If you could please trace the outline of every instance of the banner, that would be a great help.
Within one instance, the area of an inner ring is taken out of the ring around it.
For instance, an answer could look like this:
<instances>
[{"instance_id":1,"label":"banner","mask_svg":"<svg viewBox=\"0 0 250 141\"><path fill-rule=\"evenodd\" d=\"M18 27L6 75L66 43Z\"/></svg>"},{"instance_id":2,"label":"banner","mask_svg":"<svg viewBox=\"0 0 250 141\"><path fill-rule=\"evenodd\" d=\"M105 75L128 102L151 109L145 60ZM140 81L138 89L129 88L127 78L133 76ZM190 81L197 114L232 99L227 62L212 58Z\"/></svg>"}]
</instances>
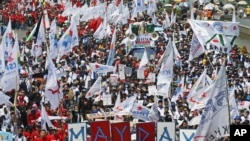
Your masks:
<instances>
[{"instance_id":1,"label":"banner","mask_svg":"<svg viewBox=\"0 0 250 141\"><path fill-rule=\"evenodd\" d=\"M126 65L122 64L119 64L118 67L118 71L120 80L124 80L125 78L125 69Z\"/></svg>"},{"instance_id":2,"label":"banner","mask_svg":"<svg viewBox=\"0 0 250 141\"><path fill-rule=\"evenodd\" d=\"M173 122L158 122L157 125L157 141L166 141L164 140L170 141L174 141L175 139L176 132L175 129L175 123Z\"/></svg>"},{"instance_id":3,"label":"banner","mask_svg":"<svg viewBox=\"0 0 250 141\"><path fill-rule=\"evenodd\" d=\"M84 122L80 123L69 123L68 126L68 141L87 141L87 133L86 135L87 128L87 124Z\"/></svg>"},{"instance_id":4,"label":"banner","mask_svg":"<svg viewBox=\"0 0 250 141\"><path fill-rule=\"evenodd\" d=\"M179 129L179 141L193 141L194 136L196 132L196 129Z\"/></svg>"},{"instance_id":5,"label":"banner","mask_svg":"<svg viewBox=\"0 0 250 141\"><path fill-rule=\"evenodd\" d=\"M121 122L117 123L112 123L111 126L112 137L112 141L131 141L130 126L129 122Z\"/></svg>"},{"instance_id":6,"label":"banner","mask_svg":"<svg viewBox=\"0 0 250 141\"><path fill-rule=\"evenodd\" d=\"M110 141L110 130L109 121L94 121L96 122L91 122L91 141Z\"/></svg>"},{"instance_id":7,"label":"banner","mask_svg":"<svg viewBox=\"0 0 250 141\"><path fill-rule=\"evenodd\" d=\"M136 126L136 141L154 141L155 139L155 122L148 122L146 123L137 123Z\"/></svg>"},{"instance_id":8,"label":"banner","mask_svg":"<svg viewBox=\"0 0 250 141\"><path fill-rule=\"evenodd\" d=\"M0 141L13 141L13 135L11 133L7 132L0 131Z\"/></svg>"},{"instance_id":9,"label":"banner","mask_svg":"<svg viewBox=\"0 0 250 141\"><path fill-rule=\"evenodd\" d=\"M139 119L145 121L149 121L148 115L149 116L150 109L147 108L147 107L140 105L142 104L134 103L132 110L132 116L137 119Z\"/></svg>"}]
</instances>

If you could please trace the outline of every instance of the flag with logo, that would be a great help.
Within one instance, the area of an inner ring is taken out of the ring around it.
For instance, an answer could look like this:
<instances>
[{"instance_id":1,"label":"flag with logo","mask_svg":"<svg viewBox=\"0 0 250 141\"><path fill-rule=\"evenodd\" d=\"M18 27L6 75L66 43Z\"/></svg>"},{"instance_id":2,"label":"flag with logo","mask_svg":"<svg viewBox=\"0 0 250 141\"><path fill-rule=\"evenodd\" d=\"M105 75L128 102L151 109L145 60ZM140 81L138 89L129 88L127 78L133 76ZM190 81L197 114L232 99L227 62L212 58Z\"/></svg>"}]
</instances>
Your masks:
<instances>
[{"instance_id":1,"label":"flag with logo","mask_svg":"<svg viewBox=\"0 0 250 141\"><path fill-rule=\"evenodd\" d=\"M16 36L14 45L11 52L9 54L7 58L7 65L5 66L5 70L1 79L1 85L4 91L8 91L14 89L18 90L19 88L19 82L18 65L18 59L17 54L19 47L18 39L17 36Z\"/></svg>"},{"instance_id":2,"label":"flag with logo","mask_svg":"<svg viewBox=\"0 0 250 141\"><path fill-rule=\"evenodd\" d=\"M179 81L178 86L175 91L175 92L172 97L171 100L171 102L176 102L176 101L179 97L183 97L183 93L185 89L184 81L184 77L182 77L180 83Z\"/></svg>"},{"instance_id":3,"label":"flag with logo","mask_svg":"<svg viewBox=\"0 0 250 141\"><path fill-rule=\"evenodd\" d=\"M201 45L203 46L208 44L216 46L222 49L223 52L229 52L234 44L236 42L235 41L239 35L239 23L233 22L212 21L204 21L188 19L188 21L192 28Z\"/></svg>"},{"instance_id":4,"label":"flag with logo","mask_svg":"<svg viewBox=\"0 0 250 141\"><path fill-rule=\"evenodd\" d=\"M213 89L202 114L201 120L194 137L194 141L214 140L218 139L222 137L229 136L229 131L225 131L222 129L228 128L229 124L230 126L229 119L230 119L229 114L228 103L227 99L226 74L226 70L224 66L221 66L218 76L216 80L212 85ZM217 131L220 130L220 132Z\"/></svg>"},{"instance_id":5,"label":"flag with logo","mask_svg":"<svg viewBox=\"0 0 250 141\"><path fill-rule=\"evenodd\" d=\"M72 48L79 45L79 41L77 27L74 21L75 20L71 20L71 24L70 25L66 31L62 36L58 42L59 50L60 57L59 58L68 53L71 52Z\"/></svg>"},{"instance_id":6,"label":"flag with logo","mask_svg":"<svg viewBox=\"0 0 250 141\"><path fill-rule=\"evenodd\" d=\"M89 66L92 71L100 74L105 74L105 75L109 72L113 72L115 70L115 66L111 66L95 63L89 63Z\"/></svg>"},{"instance_id":7,"label":"flag with logo","mask_svg":"<svg viewBox=\"0 0 250 141\"><path fill-rule=\"evenodd\" d=\"M95 95L99 95L101 91L101 79L102 81L101 77L98 77L98 78L95 82L90 88L86 94L85 98L89 98L88 99L94 96Z\"/></svg>"},{"instance_id":8,"label":"flag with logo","mask_svg":"<svg viewBox=\"0 0 250 141\"><path fill-rule=\"evenodd\" d=\"M131 113L131 111L133 107L133 105L136 99L136 96L132 96L128 98L122 102L114 106L113 110L116 115L130 115Z\"/></svg>"},{"instance_id":9,"label":"flag with logo","mask_svg":"<svg viewBox=\"0 0 250 141\"><path fill-rule=\"evenodd\" d=\"M123 116L121 115L116 115L116 112L114 112L114 120L116 121L120 120L118 121L123 121ZM114 107L118 106L121 102L121 94L118 94L116 100Z\"/></svg>"},{"instance_id":10,"label":"flag with logo","mask_svg":"<svg viewBox=\"0 0 250 141\"><path fill-rule=\"evenodd\" d=\"M170 52L170 54L166 61L163 62L161 66L161 68L157 77L157 87L158 93L166 95L168 94L171 82L172 82L173 74L173 64L174 66L173 57L173 52Z\"/></svg>"},{"instance_id":11,"label":"flag with logo","mask_svg":"<svg viewBox=\"0 0 250 141\"><path fill-rule=\"evenodd\" d=\"M160 60L159 58L159 62L158 60L156 67L157 65L157 68L159 68L163 62L164 61L166 61L169 56L172 51L173 53L173 45L171 40L170 39L163 54L162 56L161 54Z\"/></svg>"},{"instance_id":12,"label":"flag with logo","mask_svg":"<svg viewBox=\"0 0 250 141\"><path fill-rule=\"evenodd\" d=\"M191 46L190 48L189 59L187 60L191 61L196 58L198 57L205 52L204 48L203 47L200 43L198 39L194 33L191 41Z\"/></svg>"},{"instance_id":13,"label":"flag with logo","mask_svg":"<svg viewBox=\"0 0 250 141\"><path fill-rule=\"evenodd\" d=\"M56 20L53 20L51 23L49 34L49 44L50 42L49 54L52 59L55 59L58 55L58 48L57 33L57 27Z\"/></svg>"},{"instance_id":14,"label":"flag with logo","mask_svg":"<svg viewBox=\"0 0 250 141\"><path fill-rule=\"evenodd\" d=\"M63 93L61 91L60 85L58 81L57 82L56 73L56 69L54 64L49 56L47 56L47 67L48 73L45 86L45 98L49 101L51 105L51 109L56 109L59 105L60 101L63 97Z\"/></svg>"},{"instance_id":15,"label":"flag with logo","mask_svg":"<svg viewBox=\"0 0 250 141\"><path fill-rule=\"evenodd\" d=\"M149 117L150 109L146 107L141 105L142 104L134 103L133 107L132 108L132 115L135 119L139 119L145 121L149 121Z\"/></svg>"}]
</instances>

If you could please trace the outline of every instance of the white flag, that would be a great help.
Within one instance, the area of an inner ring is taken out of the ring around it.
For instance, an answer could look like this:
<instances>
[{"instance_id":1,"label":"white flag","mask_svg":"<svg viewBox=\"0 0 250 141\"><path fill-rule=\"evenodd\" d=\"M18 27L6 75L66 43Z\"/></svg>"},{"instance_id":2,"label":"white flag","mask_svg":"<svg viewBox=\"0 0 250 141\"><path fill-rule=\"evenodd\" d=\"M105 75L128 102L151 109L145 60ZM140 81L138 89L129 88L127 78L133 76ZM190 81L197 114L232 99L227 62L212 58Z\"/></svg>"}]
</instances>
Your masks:
<instances>
[{"instance_id":1,"label":"white flag","mask_svg":"<svg viewBox=\"0 0 250 141\"><path fill-rule=\"evenodd\" d=\"M104 38L106 34L105 33L105 28L107 27L104 27L103 23L101 23L93 35L93 37L100 40Z\"/></svg>"},{"instance_id":2,"label":"white flag","mask_svg":"<svg viewBox=\"0 0 250 141\"><path fill-rule=\"evenodd\" d=\"M37 36L36 43L33 50L35 58L36 57L37 57L41 55L42 53L42 43L45 42L46 42L45 33L44 22L44 18L42 18L40 24L39 30Z\"/></svg>"},{"instance_id":3,"label":"white flag","mask_svg":"<svg viewBox=\"0 0 250 141\"><path fill-rule=\"evenodd\" d=\"M240 115L239 112L237 104L235 98L235 87L230 88L228 89L229 97L229 104L230 112L231 122L233 122L235 117L238 115Z\"/></svg>"},{"instance_id":4,"label":"white flag","mask_svg":"<svg viewBox=\"0 0 250 141\"><path fill-rule=\"evenodd\" d=\"M165 62L172 51L173 53L173 45L171 40L169 40L168 44L163 54L163 56L162 54L158 62L157 63L157 68L159 68L164 60Z\"/></svg>"},{"instance_id":5,"label":"white flag","mask_svg":"<svg viewBox=\"0 0 250 141\"><path fill-rule=\"evenodd\" d=\"M74 21L75 20L72 20L70 25L69 27L63 35L58 42L59 47L59 51L60 55L59 58L68 53L71 52L72 48L79 45L79 43L78 32L77 27Z\"/></svg>"},{"instance_id":6,"label":"white flag","mask_svg":"<svg viewBox=\"0 0 250 141\"><path fill-rule=\"evenodd\" d=\"M166 61L163 62L161 66L161 68L157 77L157 88L158 92L165 95L166 94L168 94L171 82L172 82L173 72L173 64L174 66L173 59L173 52L170 52L170 54Z\"/></svg>"},{"instance_id":7,"label":"white flag","mask_svg":"<svg viewBox=\"0 0 250 141\"><path fill-rule=\"evenodd\" d=\"M58 55L58 48L57 33L57 29L56 20L53 20L51 24L50 30L49 33L49 37L50 47L49 54L52 59L55 59Z\"/></svg>"},{"instance_id":8,"label":"white flag","mask_svg":"<svg viewBox=\"0 0 250 141\"><path fill-rule=\"evenodd\" d=\"M47 10L44 10L44 19L45 17L44 21L45 25L44 25L46 29L49 28L50 28L50 20L49 19ZM43 23L42 22L42 24L43 24Z\"/></svg>"},{"instance_id":9,"label":"white flag","mask_svg":"<svg viewBox=\"0 0 250 141\"><path fill-rule=\"evenodd\" d=\"M48 127L54 128L55 130L55 128L51 122L48 116L44 106L43 105L42 103L41 106L41 125L42 129L47 130L46 125L47 123Z\"/></svg>"},{"instance_id":10,"label":"white flag","mask_svg":"<svg viewBox=\"0 0 250 141\"><path fill-rule=\"evenodd\" d=\"M157 102L153 103L153 105L151 107L148 117L149 121L151 121L156 122L160 120L160 114L158 110L158 107L156 103Z\"/></svg>"},{"instance_id":11,"label":"white flag","mask_svg":"<svg viewBox=\"0 0 250 141\"><path fill-rule=\"evenodd\" d=\"M13 35L14 37L12 30L11 20L9 18L9 22L7 26L3 36L2 39L1 45L3 49L2 51L1 49L1 54L5 55L3 56L6 61L9 55L12 50L12 48L14 44ZM4 69L4 64L5 66L4 62L0 65L3 65L3 68L1 69Z\"/></svg>"},{"instance_id":12,"label":"white flag","mask_svg":"<svg viewBox=\"0 0 250 141\"><path fill-rule=\"evenodd\" d=\"M11 52L9 54L7 58L7 65L5 66L5 70L3 76L1 80L1 86L2 86L4 91L8 91L14 89L18 90L19 88L19 82L18 65L18 61L17 54L19 47L18 39L17 36L16 36L14 45Z\"/></svg>"},{"instance_id":13,"label":"white flag","mask_svg":"<svg viewBox=\"0 0 250 141\"><path fill-rule=\"evenodd\" d=\"M171 102L176 102L177 99L181 96L183 96L183 93L185 89L184 82L184 77L182 77L180 82L178 83L178 87L176 89L176 94L175 92L171 99Z\"/></svg>"},{"instance_id":14,"label":"white flag","mask_svg":"<svg viewBox=\"0 0 250 141\"><path fill-rule=\"evenodd\" d=\"M108 72L112 72L116 69L115 68L114 66L110 66L96 63L89 63L89 68L90 66L91 70L97 73L103 74L107 74Z\"/></svg>"},{"instance_id":15,"label":"white flag","mask_svg":"<svg viewBox=\"0 0 250 141\"><path fill-rule=\"evenodd\" d=\"M90 98L95 95L99 95L101 91L101 82L102 78L100 77L98 77L98 78L95 82L91 87L87 93L86 94L85 98Z\"/></svg>"},{"instance_id":16,"label":"white flag","mask_svg":"<svg viewBox=\"0 0 250 141\"><path fill-rule=\"evenodd\" d=\"M193 35L191 43L191 47L190 48L189 59L187 60L191 61L195 58L199 57L199 56L205 52L204 48L203 47L200 43L198 39L195 35L194 33Z\"/></svg>"},{"instance_id":17,"label":"white flag","mask_svg":"<svg viewBox=\"0 0 250 141\"><path fill-rule=\"evenodd\" d=\"M132 108L137 96L132 96L128 98L119 104L115 105L117 106L114 106L113 110L115 114L116 112L116 115L130 115L131 113Z\"/></svg>"},{"instance_id":18,"label":"white flag","mask_svg":"<svg viewBox=\"0 0 250 141\"><path fill-rule=\"evenodd\" d=\"M149 117L150 109L146 107L141 105L142 104L134 103L133 107L132 108L132 115L135 119L139 119L145 121L150 121Z\"/></svg>"},{"instance_id":19,"label":"white flag","mask_svg":"<svg viewBox=\"0 0 250 141\"><path fill-rule=\"evenodd\" d=\"M140 62L139 68L137 69L139 69L146 66L148 64L149 60L148 59L147 51L145 48L144 51L142 58Z\"/></svg>"},{"instance_id":20,"label":"white flag","mask_svg":"<svg viewBox=\"0 0 250 141\"><path fill-rule=\"evenodd\" d=\"M59 105L60 101L63 97L63 93L61 91L60 85L57 80L56 75L56 69L54 64L51 59L52 58L47 58L47 67L48 73L46 82L45 87L45 98L50 102L51 106L52 109L56 109ZM48 55L47 57L49 57Z\"/></svg>"},{"instance_id":21,"label":"white flag","mask_svg":"<svg viewBox=\"0 0 250 141\"><path fill-rule=\"evenodd\" d=\"M215 140L222 137L229 136L229 112L228 106L226 85L226 73L225 68L226 67L222 66L218 74L218 77L213 85L213 89L210 97L206 105L202 114L201 121L196 131L196 133L194 137L194 141ZM227 129L228 129L228 130L224 130Z\"/></svg>"},{"instance_id":22,"label":"white flag","mask_svg":"<svg viewBox=\"0 0 250 141\"><path fill-rule=\"evenodd\" d=\"M118 94L116 100L114 107L117 107L121 102L121 94ZM114 114L114 120L117 121L118 120L123 121L123 116L121 115L117 115L115 111Z\"/></svg>"}]
</instances>

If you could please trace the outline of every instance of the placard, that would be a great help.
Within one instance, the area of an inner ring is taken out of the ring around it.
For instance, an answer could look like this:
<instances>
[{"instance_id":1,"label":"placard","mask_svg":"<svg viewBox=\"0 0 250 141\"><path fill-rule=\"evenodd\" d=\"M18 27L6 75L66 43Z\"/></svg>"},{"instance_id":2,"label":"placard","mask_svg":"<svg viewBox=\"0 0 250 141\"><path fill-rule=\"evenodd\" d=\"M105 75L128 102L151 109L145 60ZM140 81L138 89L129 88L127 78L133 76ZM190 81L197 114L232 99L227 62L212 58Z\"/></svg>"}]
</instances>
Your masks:
<instances>
[{"instance_id":1,"label":"placard","mask_svg":"<svg viewBox=\"0 0 250 141\"><path fill-rule=\"evenodd\" d=\"M122 64L119 64L118 67L118 71L120 80L124 80L125 78L125 68L126 66Z\"/></svg>"},{"instance_id":2,"label":"placard","mask_svg":"<svg viewBox=\"0 0 250 141\"><path fill-rule=\"evenodd\" d=\"M148 86L148 96L153 95L157 95L158 92L156 86L154 85L150 86Z\"/></svg>"},{"instance_id":3,"label":"placard","mask_svg":"<svg viewBox=\"0 0 250 141\"><path fill-rule=\"evenodd\" d=\"M153 82L154 83L156 78L156 74L154 73L149 73L147 79L150 81L148 82Z\"/></svg>"},{"instance_id":4,"label":"placard","mask_svg":"<svg viewBox=\"0 0 250 141\"><path fill-rule=\"evenodd\" d=\"M119 122L117 123L112 123L111 126L112 137L112 141L131 141L130 132L130 126L129 122Z\"/></svg>"},{"instance_id":5,"label":"placard","mask_svg":"<svg viewBox=\"0 0 250 141\"><path fill-rule=\"evenodd\" d=\"M175 139L176 132L175 129L175 123L173 122L158 122L157 125L157 141L166 141L164 140L169 141L167 140L171 141L170 140L174 141Z\"/></svg>"},{"instance_id":6,"label":"placard","mask_svg":"<svg viewBox=\"0 0 250 141\"><path fill-rule=\"evenodd\" d=\"M196 133L196 129L179 129L179 140L182 141L193 141L193 139Z\"/></svg>"},{"instance_id":7,"label":"placard","mask_svg":"<svg viewBox=\"0 0 250 141\"><path fill-rule=\"evenodd\" d=\"M102 94L103 105L105 106L112 105L112 99L110 94L104 94L103 96Z\"/></svg>"},{"instance_id":8,"label":"placard","mask_svg":"<svg viewBox=\"0 0 250 141\"><path fill-rule=\"evenodd\" d=\"M137 70L137 79L145 79L144 72L146 68L147 67L141 67L141 68Z\"/></svg>"},{"instance_id":9,"label":"placard","mask_svg":"<svg viewBox=\"0 0 250 141\"><path fill-rule=\"evenodd\" d=\"M155 122L148 122L146 123L137 123L136 126L136 141L154 141L155 139Z\"/></svg>"},{"instance_id":10,"label":"placard","mask_svg":"<svg viewBox=\"0 0 250 141\"><path fill-rule=\"evenodd\" d=\"M94 121L96 122L91 122L91 141L110 141L110 130L109 121Z\"/></svg>"},{"instance_id":11,"label":"placard","mask_svg":"<svg viewBox=\"0 0 250 141\"><path fill-rule=\"evenodd\" d=\"M86 132L87 130L87 126L86 122L81 122L83 123L69 123L68 126L68 140L71 141L79 141L79 140L83 141L87 141L87 136Z\"/></svg>"},{"instance_id":12,"label":"placard","mask_svg":"<svg viewBox=\"0 0 250 141\"><path fill-rule=\"evenodd\" d=\"M132 75L132 68L130 67L126 67L124 68L126 76L129 77Z\"/></svg>"},{"instance_id":13,"label":"placard","mask_svg":"<svg viewBox=\"0 0 250 141\"><path fill-rule=\"evenodd\" d=\"M114 86L118 85L118 74L110 74L110 81L109 79L110 84Z\"/></svg>"}]
</instances>

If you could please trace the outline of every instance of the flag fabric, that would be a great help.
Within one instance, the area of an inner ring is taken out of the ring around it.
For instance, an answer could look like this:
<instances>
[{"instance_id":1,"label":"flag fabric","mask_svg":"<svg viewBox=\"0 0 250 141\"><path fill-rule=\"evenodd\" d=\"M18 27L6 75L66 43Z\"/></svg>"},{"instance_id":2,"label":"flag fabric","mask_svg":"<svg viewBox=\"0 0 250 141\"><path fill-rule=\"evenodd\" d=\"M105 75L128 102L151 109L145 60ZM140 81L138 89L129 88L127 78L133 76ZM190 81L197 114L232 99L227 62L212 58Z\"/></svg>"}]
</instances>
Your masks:
<instances>
[{"instance_id":1,"label":"flag fabric","mask_svg":"<svg viewBox=\"0 0 250 141\"><path fill-rule=\"evenodd\" d=\"M49 34L49 39L50 45L49 52L50 58L55 59L58 55L58 46L57 33L57 29L56 20L53 20L51 23Z\"/></svg>"},{"instance_id":2,"label":"flag fabric","mask_svg":"<svg viewBox=\"0 0 250 141\"><path fill-rule=\"evenodd\" d=\"M235 98L235 87L230 87L232 88L228 88L229 98L229 102L230 114L231 122L234 122L234 118L238 115L240 115L239 112L237 104Z\"/></svg>"},{"instance_id":3,"label":"flag fabric","mask_svg":"<svg viewBox=\"0 0 250 141\"><path fill-rule=\"evenodd\" d=\"M123 121L123 116L121 115L116 115L116 112L114 112L114 120L116 121L120 120L118 121ZM114 107L117 107L121 102L121 96L122 95L118 94L116 100Z\"/></svg>"},{"instance_id":4,"label":"flag fabric","mask_svg":"<svg viewBox=\"0 0 250 141\"><path fill-rule=\"evenodd\" d=\"M6 61L8 57L12 50L12 48L14 44L12 28L11 19L9 19L9 21L3 36L2 39L1 46L3 47L0 47L4 50L1 50L1 58L3 58L6 60L4 61L3 62L3 63L1 63L2 70L4 70L4 66L5 66L4 62Z\"/></svg>"},{"instance_id":5,"label":"flag fabric","mask_svg":"<svg viewBox=\"0 0 250 141\"><path fill-rule=\"evenodd\" d=\"M114 106L113 110L115 114L116 112L116 115L131 115L131 111L132 109L137 96L132 96L128 98L127 99L120 103L115 106Z\"/></svg>"},{"instance_id":6,"label":"flag fabric","mask_svg":"<svg viewBox=\"0 0 250 141\"><path fill-rule=\"evenodd\" d=\"M190 48L189 59L187 60L191 61L196 58L198 57L205 52L204 48L203 47L200 43L198 39L194 33L191 41L191 46Z\"/></svg>"},{"instance_id":7,"label":"flag fabric","mask_svg":"<svg viewBox=\"0 0 250 141\"><path fill-rule=\"evenodd\" d=\"M45 86L45 99L49 101L51 105L51 109L55 109L58 108L60 101L63 97L63 93L61 91L60 85L57 80L56 75L56 68L54 64L49 56L47 56L47 67L48 73Z\"/></svg>"},{"instance_id":8,"label":"flag fabric","mask_svg":"<svg viewBox=\"0 0 250 141\"><path fill-rule=\"evenodd\" d=\"M34 52L34 56L37 57L41 55L42 53L42 43L45 42L46 42L45 34L44 23L43 25L44 21L42 17L40 23L39 27L36 37L36 42L33 52Z\"/></svg>"},{"instance_id":9,"label":"flag fabric","mask_svg":"<svg viewBox=\"0 0 250 141\"><path fill-rule=\"evenodd\" d=\"M114 29L114 31L111 42L110 46L109 53L107 61L107 64L106 65L112 66L112 65L114 61L115 54L115 50L116 46L115 48L116 40L116 29Z\"/></svg>"},{"instance_id":10,"label":"flag fabric","mask_svg":"<svg viewBox=\"0 0 250 141\"><path fill-rule=\"evenodd\" d=\"M232 22L235 23L236 23L236 19L235 8L233 8L233 9Z\"/></svg>"},{"instance_id":11,"label":"flag fabric","mask_svg":"<svg viewBox=\"0 0 250 141\"><path fill-rule=\"evenodd\" d=\"M170 27L171 24L168 13L166 11L165 19L164 23L163 28L167 28Z\"/></svg>"},{"instance_id":12,"label":"flag fabric","mask_svg":"<svg viewBox=\"0 0 250 141\"><path fill-rule=\"evenodd\" d=\"M158 122L160 119L160 114L158 110L157 102L154 102L156 103L152 103L154 104L152 105L150 110L149 113L148 117L149 121Z\"/></svg>"},{"instance_id":13,"label":"flag fabric","mask_svg":"<svg viewBox=\"0 0 250 141\"><path fill-rule=\"evenodd\" d=\"M46 29L50 28L50 20L49 19L47 10L44 10L44 25Z\"/></svg>"},{"instance_id":14,"label":"flag fabric","mask_svg":"<svg viewBox=\"0 0 250 141\"><path fill-rule=\"evenodd\" d=\"M176 88L176 92L174 94L171 99L171 102L176 102L176 101L179 97L183 97L183 93L185 89L184 82L184 77L182 77L180 82L178 83L178 87Z\"/></svg>"},{"instance_id":15,"label":"flag fabric","mask_svg":"<svg viewBox=\"0 0 250 141\"><path fill-rule=\"evenodd\" d=\"M71 52L72 48L79 45L79 43L78 32L77 27L74 21L75 20L71 20L71 24L70 25L66 31L62 36L58 42L59 50L59 58L68 53Z\"/></svg>"},{"instance_id":16,"label":"flag fabric","mask_svg":"<svg viewBox=\"0 0 250 141\"><path fill-rule=\"evenodd\" d=\"M100 74L107 74L108 72L112 72L116 69L115 68L114 66L110 66L96 63L89 63L89 66L92 71Z\"/></svg>"},{"instance_id":17,"label":"flag fabric","mask_svg":"<svg viewBox=\"0 0 250 141\"><path fill-rule=\"evenodd\" d=\"M132 115L135 119L139 119L145 121L149 121L149 117L150 109L146 107L141 105L142 104L134 103L132 109Z\"/></svg>"},{"instance_id":18,"label":"flag fabric","mask_svg":"<svg viewBox=\"0 0 250 141\"><path fill-rule=\"evenodd\" d=\"M45 130L47 130L46 125L47 123L48 127L54 128L52 129L56 129L55 128L51 122L48 116L44 106L45 105L41 104L41 128Z\"/></svg>"},{"instance_id":19,"label":"flag fabric","mask_svg":"<svg viewBox=\"0 0 250 141\"><path fill-rule=\"evenodd\" d=\"M173 53L173 45L171 40L170 39L165 50L163 54L163 56L162 54L158 62L157 61L157 65L156 65L158 69L160 67L163 61L166 61L169 56L172 51Z\"/></svg>"},{"instance_id":20,"label":"flag fabric","mask_svg":"<svg viewBox=\"0 0 250 141\"><path fill-rule=\"evenodd\" d=\"M210 44L220 48L224 52L228 53L231 49L234 44L236 39L239 35L239 23L232 22L212 21L206 21L194 20L188 19L188 21L200 43L203 47L204 49L204 45Z\"/></svg>"},{"instance_id":21,"label":"flag fabric","mask_svg":"<svg viewBox=\"0 0 250 141\"><path fill-rule=\"evenodd\" d=\"M174 38L173 39L173 43L172 41L173 45L172 47L173 47L174 54L174 58L177 62L178 61L181 59L181 56L178 51L176 46Z\"/></svg>"},{"instance_id":22,"label":"flag fabric","mask_svg":"<svg viewBox=\"0 0 250 141\"><path fill-rule=\"evenodd\" d=\"M0 103L1 105L9 102L10 97L2 92L0 90Z\"/></svg>"},{"instance_id":23,"label":"flag fabric","mask_svg":"<svg viewBox=\"0 0 250 141\"><path fill-rule=\"evenodd\" d=\"M172 24L176 22L176 13L175 15L172 9L171 16L171 22L170 23Z\"/></svg>"},{"instance_id":24,"label":"flag fabric","mask_svg":"<svg viewBox=\"0 0 250 141\"><path fill-rule=\"evenodd\" d=\"M170 54L166 61L163 62L161 66L161 68L157 77L157 89L158 93L166 95L168 94L171 82L172 82L173 72L173 64L174 66L173 57L173 52L170 52Z\"/></svg>"},{"instance_id":25,"label":"flag fabric","mask_svg":"<svg viewBox=\"0 0 250 141\"><path fill-rule=\"evenodd\" d=\"M147 65L149 61L147 53L147 51L145 48L144 51L142 58L140 62L139 68L137 69L139 69L146 66Z\"/></svg>"},{"instance_id":26,"label":"flag fabric","mask_svg":"<svg viewBox=\"0 0 250 141\"><path fill-rule=\"evenodd\" d=\"M43 16L41 16L38 21L35 25L33 29L29 35L26 39L26 42L31 41L34 36L36 39L40 28L41 23L43 26L42 18L43 20Z\"/></svg>"},{"instance_id":27,"label":"flag fabric","mask_svg":"<svg viewBox=\"0 0 250 141\"><path fill-rule=\"evenodd\" d=\"M19 45L17 36L16 34L15 42L11 52L9 54L7 60L7 65L5 66L5 70L1 79L1 86L2 86L4 91L8 91L14 89L18 90L19 88L19 82L18 65L18 59L17 54L19 47Z\"/></svg>"},{"instance_id":28,"label":"flag fabric","mask_svg":"<svg viewBox=\"0 0 250 141\"><path fill-rule=\"evenodd\" d=\"M220 70L218 74L218 78L216 80L212 85L213 85L213 89L202 114L201 120L199 125L196 131L196 133L194 137L194 141L215 140L222 137L229 136L229 131L225 131L222 129L229 129L229 118L230 120L229 113L229 108L227 99L226 76L226 71L224 66L221 66Z\"/></svg>"},{"instance_id":29,"label":"flag fabric","mask_svg":"<svg viewBox=\"0 0 250 141\"><path fill-rule=\"evenodd\" d=\"M98 78L95 82L90 88L86 94L85 98L89 98L88 99L94 96L95 95L99 95L101 91L101 79L102 81L101 77L98 77Z\"/></svg>"},{"instance_id":30,"label":"flag fabric","mask_svg":"<svg viewBox=\"0 0 250 141\"><path fill-rule=\"evenodd\" d=\"M97 39L102 40L105 36L105 30L106 26L105 28L102 22L94 33L93 36L93 37Z\"/></svg>"}]
</instances>

